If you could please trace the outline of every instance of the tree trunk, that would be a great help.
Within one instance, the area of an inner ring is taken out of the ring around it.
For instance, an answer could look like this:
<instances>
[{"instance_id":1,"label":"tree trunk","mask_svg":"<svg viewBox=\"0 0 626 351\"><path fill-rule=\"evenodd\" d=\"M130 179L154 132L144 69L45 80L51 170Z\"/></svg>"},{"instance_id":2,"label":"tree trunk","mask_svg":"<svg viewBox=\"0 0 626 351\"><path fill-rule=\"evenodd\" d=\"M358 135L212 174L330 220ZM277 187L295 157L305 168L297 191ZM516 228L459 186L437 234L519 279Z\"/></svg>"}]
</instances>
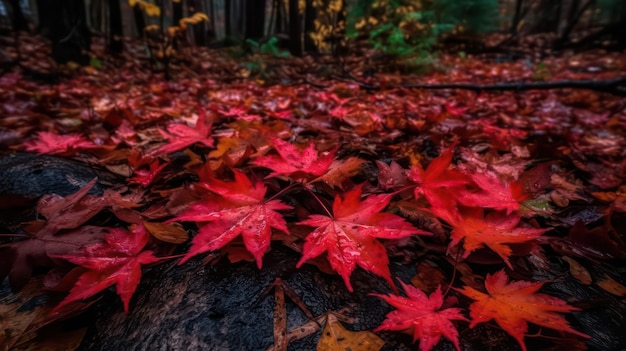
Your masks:
<instances>
[{"instance_id":1,"label":"tree trunk","mask_svg":"<svg viewBox=\"0 0 626 351\"><path fill-rule=\"evenodd\" d=\"M294 56L302 56L302 34L300 17L298 5L299 1L297 0L289 0L289 10L288 8L289 16L289 47L290 53Z\"/></svg>"},{"instance_id":2,"label":"tree trunk","mask_svg":"<svg viewBox=\"0 0 626 351\"><path fill-rule=\"evenodd\" d=\"M206 45L206 41L205 22L202 22L197 24L193 25L193 31L194 41L197 46L202 46ZM188 0L188 12L190 16L198 12L202 12L202 5L201 0ZM210 18L209 21L213 21L213 18Z\"/></svg>"},{"instance_id":3,"label":"tree trunk","mask_svg":"<svg viewBox=\"0 0 626 351\"><path fill-rule=\"evenodd\" d=\"M91 34L87 26L86 19L85 3L81 0L38 0L40 21L42 25L42 31L48 35L52 42L52 56L55 61L59 63L65 63L72 61L82 64L87 64L89 61L89 56L84 53L90 49L91 39Z\"/></svg>"},{"instance_id":4,"label":"tree trunk","mask_svg":"<svg viewBox=\"0 0 626 351\"><path fill-rule=\"evenodd\" d=\"M133 15L137 31L139 36L143 37L144 33L144 29L146 26L145 22L144 15L141 9L137 6L137 5L133 7Z\"/></svg>"},{"instance_id":5,"label":"tree trunk","mask_svg":"<svg viewBox=\"0 0 626 351\"><path fill-rule=\"evenodd\" d=\"M541 0L537 11L538 17L535 25L533 31L535 33L555 33L558 31L560 10L561 8L562 0L555 1L553 0Z\"/></svg>"},{"instance_id":6,"label":"tree trunk","mask_svg":"<svg viewBox=\"0 0 626 351\"><path fill-rule=\"evenodd\" d=\"M257 40L264 36L265 16L265 12L266 0L246 0L246 15L245 38Z\"/></svg>"},{"instance_id":7,"label":"tree trunk","mask_svg":"<svg viewBox=\"0 0 626 351\"><path fill-rule=\"evenodd\" d=\"M517 0L516 3L515 10L510 29L510 33L515 35L516 34L517 34L519 24L521 20L522 8L523 0Z\"/></svg>"},{"instance_id":8,"label":"tree trunk","mask_svg":"<svg viewBox=\"0 0 626 351\"><path fill-rule=\"evenodd\" d=\"M109 24L109 39L109 49L110 53L114 54L118 54L122 52L123 47L123 43L122 39L123 35L122 18L120 0L108 0Z\"/></svg>"},{"instance_id":9,"label":"tree trunk","mask_svg":"<svg viewBox=\"0 0 626 351\"><path fill-rule=\"evenodd\" d=\"M9 0L8 2L10 6L13 30L20 31L24 30L24 31L28 30L28 27L26 19L23 13L18 0Z\"/></svg>"},{"instance_id":10,"label":"tree trunk","mask_svg":"<svg viewBox=\"0 0 626 351\"><path fill-rule=\"evenodd\" d=\"M177 2L172 1L173 17L173 25L178 26L179 22L183 17L183 2L182 0Z\"/></svg>"},{"instance_id":11,"label":"tree trunk","mask_svg":"<svg viewBox=\"0 0 626 351\"><path fill-rule=\"evenodd\" d=\"M579 8L577 10L568 20L568 22L560 37L561 44L565 43L568 40L571 33L575 27L582 17L586 10L590 8L595 2L595 0L588 0Z\"/></svg>"},{"instance_id":12,"label":"tree trunk","mask_svg":"<svg viewBox=\"0 0 626 351\"><path fill-rule=\"evenodd\" d=\"M305 52L310 53L317 52L317 47L314 42L310 36L310 32L311 33L315 30L314 25L314 21L316 17L316 10L313 5L313 0L307 0L306 3L304 25L304 48Z\"/></svg>"},{"instance_id":13,"label":"tree trunk","mask_svg":"<svg viewBox=\"0 0 626 351\"><path fill-rule=\"evenodd\" d=\"M230 38L232 35L232 23L231 17L232 1L230 0L225 0L224 3L224 24L225 34L226 38Z\"/></svg>"}]
</instances>

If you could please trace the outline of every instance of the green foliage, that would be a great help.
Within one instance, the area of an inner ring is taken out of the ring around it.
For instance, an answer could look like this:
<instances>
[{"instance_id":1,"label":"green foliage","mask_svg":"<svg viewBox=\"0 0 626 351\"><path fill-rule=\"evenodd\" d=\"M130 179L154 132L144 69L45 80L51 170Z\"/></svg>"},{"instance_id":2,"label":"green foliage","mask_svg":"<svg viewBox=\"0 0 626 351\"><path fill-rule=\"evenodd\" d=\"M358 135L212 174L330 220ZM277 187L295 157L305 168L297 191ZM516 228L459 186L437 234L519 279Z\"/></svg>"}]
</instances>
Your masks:
<instances>
[{"instance_id":1,"label":"green foliage","mask_svg":"<svg viewBox=\"0 0 626 351\"><path fill-rule=\"evenodd\" d=\"M246 43L249 47L262 54L267 54L271 55L275 57L283 58L291 56L289 52L278 48L278 38L273 36L266 41L261 43L256 41L252 39L247 39Z\"/></svg>"},{"instance_id":2,"label":"green foliage","mask_svg":"<svg viewBox=\"0 0 626 351\"><path fill-rule=\"evenodd\" d=\"M355 0L348 11L347 26L346 34L348 38L366 37L373 48L386 55L402 59L407 64L427 61L432 52L432 48L444 35L464 33L479 33L494 30L497 10L497 0Z\"/></svg>"}]
</instances>

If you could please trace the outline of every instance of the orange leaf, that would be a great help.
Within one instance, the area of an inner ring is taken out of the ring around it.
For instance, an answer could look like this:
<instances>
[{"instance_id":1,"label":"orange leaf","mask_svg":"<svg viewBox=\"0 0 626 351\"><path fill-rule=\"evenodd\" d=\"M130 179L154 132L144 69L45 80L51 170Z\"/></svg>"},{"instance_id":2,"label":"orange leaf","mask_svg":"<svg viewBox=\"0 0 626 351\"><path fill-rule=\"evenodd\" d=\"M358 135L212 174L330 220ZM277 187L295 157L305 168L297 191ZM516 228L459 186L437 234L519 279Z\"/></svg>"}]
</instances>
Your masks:
<instances>
[{"instance_id":1,"label":"orange leaf","mask_svg":"<svg viewBox=\"0 0 626 351\"><path fill-rule=\"evenodd\" d=\"M578 309L567 305L565 301L542 293L536 293L545 283L536 283L524 281L513 281L509 282L509 278L502 269L492 275L487 275L485 282L486 294L473 288L466 286L458 291L468 297L477 300L470 305L471 329L479 323L487 322L494 318L501 328L517 340L523 351L527 350L524 340L524 335L528 329L527 321L548 328L555 329L587 338L590 336L572 329L564 317L556 312L567 313Z\"/></svg>"},{"instance_id":2,"label":"orange leaf","mask_svg":"<svg viewBox=\"0 0 626 351\"><path fill-rule=\"evenodd\" d=\"M451 219L451 224L453 228L451 235L452 240L448 247L452 247L463 241L463 247L465 251L463 258L467 257L470 253L484 246L487 246L501 257L509 267L511 266L508 259L511 255L512 251L510 247L504 244L520 243L527 242L540 236L549 229L526 228L518 227L521 219L517 214L508 215L498 212L493 212L484 217L482 209L476 208L471 209L464 209L461 213L459 218Z\"/></svg>"},{"instance_id":3,"label":"orange leaf","mask_svg":"<svg viewBox=\"0 0 626 351\"><path fill-rule=\"evenodd\" d=\"M317 351L340 351L349 350L372 351L377 351L381 349L384 344L384 341L373 333L368 331L347 331L333 314L329 314L327 318L325 326L317 346Z\"/></svg>"}]
</instances>

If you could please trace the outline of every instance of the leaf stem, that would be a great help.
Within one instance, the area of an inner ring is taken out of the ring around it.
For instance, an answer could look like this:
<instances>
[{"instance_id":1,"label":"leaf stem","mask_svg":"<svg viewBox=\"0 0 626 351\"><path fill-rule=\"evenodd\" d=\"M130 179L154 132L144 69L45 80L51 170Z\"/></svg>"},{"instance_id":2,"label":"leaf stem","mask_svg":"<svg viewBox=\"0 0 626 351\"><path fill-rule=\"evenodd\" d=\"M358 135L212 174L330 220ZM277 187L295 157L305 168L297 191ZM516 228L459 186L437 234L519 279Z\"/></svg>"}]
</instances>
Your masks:
<instances>
[{"instance_id":1,"label":"leaf stem","mask_svg":"<svg viewBox=\"0 0 626 351\"><path fill-rule=\"evenodd\" d=\"M327 214L330 218L334 218L334 217L326 206L321 200L314 192L309 189L305 187L304 189L311 194L322 207Z\"/></svg>"},{"instance_id":2,"label":"leaf stem","mask_svg":"<svg viewBox=\"0 0 626 351\"><path fill-rule=\"evenodd\" d=\"M459 249L457 252L454 262L453 269L453 274L450 282L443 296L446 297L455 281L457 272L458 271L457 266L459 259L461 250Z\"/></svg>"},{"instance_id":3,"label":"leaf stem","mask_svg":"<svg viewBox=\"0 0 626 351\"><path fill-rule=\"evenodd\" d=\"M268 202L275 199L275 198L279 197L279 196L295 186L301 184L297 182L295 182L282 189L280 191L273 195L269 198L264 201L264 202Z\"/></svg>"}]
</instances>

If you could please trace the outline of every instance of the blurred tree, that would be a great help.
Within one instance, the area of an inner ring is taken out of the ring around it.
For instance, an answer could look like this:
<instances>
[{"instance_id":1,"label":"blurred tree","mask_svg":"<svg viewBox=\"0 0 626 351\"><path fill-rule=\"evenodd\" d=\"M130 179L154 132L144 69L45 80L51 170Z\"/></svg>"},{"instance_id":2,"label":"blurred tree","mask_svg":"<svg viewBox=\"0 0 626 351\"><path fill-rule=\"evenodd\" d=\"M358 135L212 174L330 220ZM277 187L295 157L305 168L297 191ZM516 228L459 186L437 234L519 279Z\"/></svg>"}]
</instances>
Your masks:
<instances>
[{"instance_id":1,"label":"blurred tree","mask_svg":"<svg viewBox=\"0 0 626 351\"><path fill-rule=\"evenodd\" d=\"M122 15L121 11L120 0L108 0L109 28L108 43L109 47L109 51L113 54L118 54L122 52L123 48L123 42L122 38L123 36Z\"/></svg>"},{"instance_id":2,"label":"blurred tree","mask_svg":"<svg viewBox=\"0 0 626 351\"><path fill-rule=\"evenodd\" d=\"M52 42L52 56L54 60L60 63L66 63L70 61L76 62L82 64L86 64L90 61L86 51L90 51L91 41L91 32L87 26L85 4L83 0L37 0L40 28L43 33L48 35Z\"/></svg>"},{"instance_id":3,"label":"blurred tree","mask_svg":"<svg viewBox=\"0 0 626 351\"><path fill-rule=\"evenodd\" d=\"M28 30L28 24L25 17L21 7L19 0L8 0L8 4L10 5L10 9L12 16L12 26L13 30L22 31Z\"/></svg>"},{"instance_id":4,"label":"blurred tree","mask_svg":"<svg viewBox=\"0 0 626 351\"><path fill-rule=\"evenodd\" d=\"M264 36L265 21L266 1L264 0L246 0L245 6L246 10L245 38L248 39L258 40Z\"/></svg>"}]
</instances>

